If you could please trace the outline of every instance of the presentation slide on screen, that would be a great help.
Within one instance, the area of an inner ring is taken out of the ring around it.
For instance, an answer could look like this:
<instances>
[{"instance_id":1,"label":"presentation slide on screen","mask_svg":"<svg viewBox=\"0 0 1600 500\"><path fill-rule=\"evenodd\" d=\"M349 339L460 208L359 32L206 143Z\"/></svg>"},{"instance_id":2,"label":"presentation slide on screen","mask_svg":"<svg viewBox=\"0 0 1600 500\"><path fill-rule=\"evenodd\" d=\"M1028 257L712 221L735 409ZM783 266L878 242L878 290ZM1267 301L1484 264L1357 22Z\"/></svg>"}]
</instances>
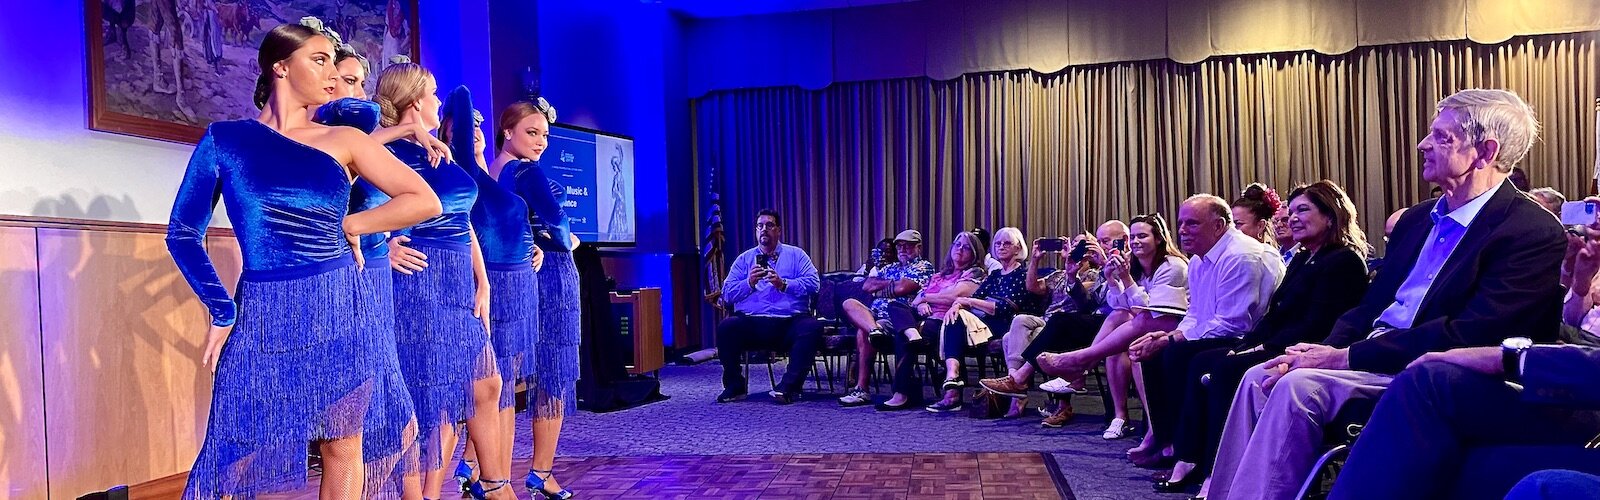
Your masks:
<instances>
[{"instance_id":1,"label":"presentation slide on screen","mask_svg":"<svg viewBox=\"0 0 1600 500\"><path fill-rule=\"evenodd\" d=\"M551 127L549 144L540 162L551 179L564 186L567 197L565 208L572 232L583 242L598 243L635 243L634 176L634 143L629 139L565 127L558 124Z\"/></svg>"}]
</instances>

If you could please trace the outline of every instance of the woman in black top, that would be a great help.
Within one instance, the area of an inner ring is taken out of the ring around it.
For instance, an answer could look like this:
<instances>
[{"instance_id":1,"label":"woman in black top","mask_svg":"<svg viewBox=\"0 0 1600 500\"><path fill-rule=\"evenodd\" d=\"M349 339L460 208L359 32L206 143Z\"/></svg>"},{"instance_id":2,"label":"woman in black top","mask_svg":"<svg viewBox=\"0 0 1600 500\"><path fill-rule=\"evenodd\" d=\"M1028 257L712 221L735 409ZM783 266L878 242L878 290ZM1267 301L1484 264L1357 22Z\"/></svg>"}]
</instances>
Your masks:
<instances>
[{"instance_id":1,"label":"woman in black top","mask_svg":"<svg viewBox=\"0 0 1600 500\"><path fill-rule=\"evenodd\" d=\"M1234 347L1203 351L1195 356L1190 371L1171 383L1188 385L1173 443L1177 461L1168 480L1156 483L1157 491L1179 491L1205 477L1214 458L1232 398L1246 370L1283 353L1286 347L1305 342L1322 342L1339 316L1357 305L1369 285L1365 260L1368 244L1357 222L1353 203L1340 187L1327 180L1294 189L1289 198L1289 227L1301 250L1295 254L1277 291L1273 294L1270 310Z\"/></svg>"}]
</instances>

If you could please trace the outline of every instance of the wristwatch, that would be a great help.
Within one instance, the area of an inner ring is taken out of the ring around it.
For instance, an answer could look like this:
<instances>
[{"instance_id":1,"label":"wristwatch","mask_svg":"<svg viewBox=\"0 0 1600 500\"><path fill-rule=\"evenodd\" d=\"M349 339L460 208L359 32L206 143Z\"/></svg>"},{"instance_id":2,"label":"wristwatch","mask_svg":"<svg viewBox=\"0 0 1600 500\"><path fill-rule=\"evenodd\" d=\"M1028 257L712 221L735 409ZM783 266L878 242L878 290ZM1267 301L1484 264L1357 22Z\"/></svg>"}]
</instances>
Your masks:
<instances>
[{"instance_id":1,"label":"wristwatch","mask_svg":"<svg viewBox=\"0 0 1600 500\"><path fill-rule=\"evenodd\" d=\"M1503 376L1506 381L1515 384L1520 384L1522 360L1526 352L1534 344L1528 337L1512 337L1504 340L1501 345L1502 351Z\"/></svg>"}]
</instances>

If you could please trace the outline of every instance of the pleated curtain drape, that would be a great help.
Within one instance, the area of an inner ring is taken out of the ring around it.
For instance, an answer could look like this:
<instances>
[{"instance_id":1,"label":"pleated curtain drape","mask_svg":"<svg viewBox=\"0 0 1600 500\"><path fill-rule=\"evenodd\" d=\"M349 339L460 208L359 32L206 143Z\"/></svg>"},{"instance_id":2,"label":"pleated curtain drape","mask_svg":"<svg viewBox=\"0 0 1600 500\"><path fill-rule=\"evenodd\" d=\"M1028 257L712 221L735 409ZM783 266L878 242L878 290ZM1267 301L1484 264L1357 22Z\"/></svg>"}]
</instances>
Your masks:
<instances>
[{"instance_id":1,"label":"pleated curtain drape","mask_svg":"<svg viewBox=\"0 0 1600 500\"><path fill-rule=\"evenodd\" d=\"M1572 198L1594 191L1596 98L1600 91L1596 48L1600 32L1520 37L1495 46L1462 41L1361 47L1340 56L1309 52L1221 57L1190 65L1152 61L1073 67L1052 75L1026 71L969 74L946 82L922 78L840 83L816 91L789 87L714 92L693 101L696 166L715 181L704 187L720 194L730 255L753 245L753 222L758 209L774 208L784 213L784 240L807 250L821 270L856 269L874 241L908 228L922 231L929 256L940 262L955 232L973 227L1017 226L1030 238L1092 230L1099 221L1158 211L1172 218L1181 199L1204 191L1232 199L1249 182L1263 182L1286 194L1294 185L1327 178L1345 187L1354 199L1371 240L1381 245L1382 224L1389 212L1423 201L1431 187L1421 179L1415 144L1425 134L1437 100L1464 87L1502 88L1516 91L1536 109L1544 130L1524 166L1536 186L1553 186Z\"/></svg>"}]
</instances>

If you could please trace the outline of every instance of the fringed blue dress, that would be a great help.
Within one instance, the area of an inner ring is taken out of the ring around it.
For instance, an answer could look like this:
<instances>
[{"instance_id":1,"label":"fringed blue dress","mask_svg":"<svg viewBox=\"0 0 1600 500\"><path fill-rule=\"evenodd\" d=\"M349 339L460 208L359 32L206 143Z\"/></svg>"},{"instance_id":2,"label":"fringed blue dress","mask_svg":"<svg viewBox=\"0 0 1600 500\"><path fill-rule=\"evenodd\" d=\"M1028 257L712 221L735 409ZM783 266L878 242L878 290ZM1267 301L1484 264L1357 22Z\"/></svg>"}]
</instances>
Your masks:
<instances>
[{"instance_id":1,"label":"fringed blue dress","mask_svg":"<svg viewBox=\"0 0 1600 500\"><path fill-rule=\"evenodd\" d=\"M451 145L454 156L471 175L478 189L478 196L470 212L471 223L476 233L487 270L490 287L491 341L498 361L497 365L503 383L498 407L503 410L514 406L516 386L520 382L532 380L535 367L534 348L540 331L538 282L532 265L533 235L527 216L528 206L520 197L501 185L476 163L473 129L475 125L470 91L464 85L452 91L446 99L445 111L452 118Z\"/></svg>"},{"instance_id":2,"label":"fringed blue dress","mask_svg":"<svg viewBox=\"0 0 1600 500\"><path fill-rule=\"evenodd\" d=\"M252 498L263 493L303 487L306 479L308 442L351 437L362 433L376 388L370 338L377 334L373 323L362 320L378 300L362 282L341 224L348 208L350 181L343 165L328 154L287 137L257 120L213 122L194 151L172 209L166 245L183 275L211 313L213 326L235 326L218 360L206 436L183 493L185 499ZM225 206L242 251L243 271L232 299L205 251L205 231L219 196Z\"/></svg>"},{"instance_id":3,"label":"fringed blue dress","mask_svg":"<svg viewBox=\"0 0 1600 500\"><path fill-rule=\"evenodd\" d=\"M407 245L427 255L427 267L412 274L393 273L396 333L402 371L413 398L419 425L419 470L429 471L442 468L446 451L442 449L441 431L449 425L460 435L460 424L474 413L473 382L497 374L490 338L480 319L473 316L476 281L473 270L469 213L478 193L472 177L456 163L442 162L436 168L427 162L427 151L418 144L402 140L388 144L389 151L419 174L438 195L444 212L401 232L411 238Z\"/></svg>"},{"instance_id":4,"label":"fringed blue dress","mask_svg":"<svg viewBox=\"0 0 1600 500\"><path fill-rule=\"evenodd\" d=\"M569 247L570 226L562 205L566 199L565 187L548 177L536 162L512 161L504 166L499 182L524 199L530 207L528 217L534 231L534 241L545 254L543 265L537 273L539 292L539 314L541 331L535 346L536 374L529 391L529 406L535 420L575 414L576 410L576 383L580 376L579 353L581 334L581 316L578 272Z\"/></svg>"},{"instance_id":5,"label":"fringed blue dress","mask_svg":"<svg viewBox=\"0 0 1600 500\"><path fill-rule=\"evenodd\" d=\"M369 462L366 477L368 497L398 494L403 474L417 470L417 426L413 402L401 372L396 346L393 298L393 279L387 258L386 234L379 233L361 236L360 248L366 264L360 273L362 285L372 291L373 303L360 309L367 313L358 321L375 326L369 340L373 352L375 384L374 400L368 412L363 441L363 451ZM378 127L381 110L376 102L344 97L323 106L315 114L315 121L323 124L349 126L370 134ZM352 185L349 214L372 209L388 201L390 197L361 177ZM375 459L388 456L388 461Z\"/></svg>"}]
</instances>

